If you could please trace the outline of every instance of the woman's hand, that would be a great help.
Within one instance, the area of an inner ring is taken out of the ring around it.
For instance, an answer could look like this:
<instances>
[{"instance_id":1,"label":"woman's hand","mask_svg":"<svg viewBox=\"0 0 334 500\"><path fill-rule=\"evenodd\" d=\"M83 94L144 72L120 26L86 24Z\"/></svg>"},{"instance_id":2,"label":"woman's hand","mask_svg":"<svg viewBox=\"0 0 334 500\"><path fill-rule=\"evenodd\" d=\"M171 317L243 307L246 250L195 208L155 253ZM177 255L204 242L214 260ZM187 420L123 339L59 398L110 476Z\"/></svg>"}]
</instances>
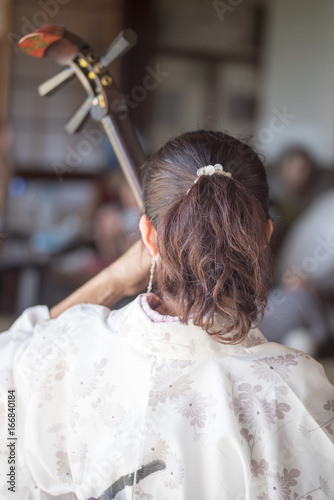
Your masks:
<instances>
[{"instance_id":1,"label":"woman's hand","mask_svg":"<svg viewBox=\"0 0 334 500\"><path fill-rule=\"evenodd\" d=\"M103 287L99 290L98 303L108 301L108 297L112 295L115 283L119 289L122 290L122 296L130 296L138 294L147 287L149 280L149 274L151 263L151 258L141 239L139 240L126 252L112 264L102 272L106 272L105 279L105 287Z\"/></svg>"},{"instance_id":2,"label":"woman's hand","mask_svg":"<svg viewBox=\"0 0 334 500\"><path fill-rule=\"evenodd\" d=\"M117 302L123 297L137 294L144 290L148 283L149 279L149 273L151 262L151 258L146 248L141 240L135 243L129 250L112 264L98 274L64 300L55 306L50 311L50 315L53 319L70 307L77 304L84 303L89 303L102 305L110 307Z\"/></svg>"}]
</instances>

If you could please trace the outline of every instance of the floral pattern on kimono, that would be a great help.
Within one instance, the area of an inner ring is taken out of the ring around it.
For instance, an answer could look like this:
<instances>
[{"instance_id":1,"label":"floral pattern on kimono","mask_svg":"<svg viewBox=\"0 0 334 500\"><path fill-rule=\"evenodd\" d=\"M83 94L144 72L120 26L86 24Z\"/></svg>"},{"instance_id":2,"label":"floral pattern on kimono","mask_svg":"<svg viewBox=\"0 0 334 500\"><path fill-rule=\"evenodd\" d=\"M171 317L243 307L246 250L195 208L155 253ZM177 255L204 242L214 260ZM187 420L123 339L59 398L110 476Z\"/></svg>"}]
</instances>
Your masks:
<instances>
[{"instance_id":1,"label":"floral pattern on kimono","mask_svg":"<svg viewBox=\"0 0 334 500\"><path fill-rule=\"evenodd\" d=\"M0 335L0 388L1 444L7 439L6 415L8 390L15 388L17 409L17 490L14 498L4 483L0 485L0 494L2 499L61 500L115 499L168 500L208 499L218 500L321 500L334 498L334 388L329 382L320 364L304 353L267 341L258 328L252 328L242 343L234 345L220 344L189 320L188 326L175 321L154 322L142 308L140 297L116 312L101 306L83 304L70 308L54 320L50 320L47 307L39 306L26 310L9 331ZM7 451L3 446L0 450L0 468L4 478L7 471Z\"/></svg>"}]
</instances>

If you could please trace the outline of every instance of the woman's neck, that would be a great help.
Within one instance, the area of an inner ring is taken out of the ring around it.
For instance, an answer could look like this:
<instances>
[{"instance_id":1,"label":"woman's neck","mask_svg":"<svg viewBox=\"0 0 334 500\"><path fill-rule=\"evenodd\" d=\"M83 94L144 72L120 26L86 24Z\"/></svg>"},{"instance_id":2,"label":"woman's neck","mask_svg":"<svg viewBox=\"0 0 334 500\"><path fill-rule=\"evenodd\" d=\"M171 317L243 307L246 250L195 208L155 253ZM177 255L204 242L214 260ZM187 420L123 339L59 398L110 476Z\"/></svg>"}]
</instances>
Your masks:
<instances>
[{"instance_id":1,"label":"woman's neck","mask_svg":"<svg viewBox=\"0 0 334 500\"><path fill-rule=\"evenodd\" d=\"M162 301L162 302L158 308L157 307L156 311L163 315L173 316L177 316L177 314L174 307L169 303L165 301Z\"/></svg>"},{"instance_id":2,"label":"woman's neck","mask_svg":"<svg viewBox=\"0 0 334 500\"><path fill-rule=\"evenodd\" d=\"M153 306L155 311L162 315L174 316L178 316L176 309L176 304L175 302L171 300L167 300L163 298L161 300L159 297L159 302L155 308L153 304Z\"/></svg>"}]
</instances>

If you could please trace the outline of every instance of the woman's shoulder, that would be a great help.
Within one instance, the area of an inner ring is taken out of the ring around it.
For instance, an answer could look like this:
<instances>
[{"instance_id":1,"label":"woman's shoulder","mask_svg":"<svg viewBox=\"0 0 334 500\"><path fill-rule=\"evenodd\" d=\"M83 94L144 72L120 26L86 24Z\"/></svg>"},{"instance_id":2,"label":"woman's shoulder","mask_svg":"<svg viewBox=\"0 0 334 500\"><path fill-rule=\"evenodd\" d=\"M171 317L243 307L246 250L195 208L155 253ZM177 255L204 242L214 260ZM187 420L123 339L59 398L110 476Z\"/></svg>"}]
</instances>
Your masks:
<instances>
[{"instance_id":1,"label":"woman's shoulder","mask_svg":"<svg viewBox=\"0 0 334 500\"><path fill-rule=\"evenodd\" d=\"M311 370L312 374L315 370L324 373L324 370L321 363L305 352L279 343L268 341L264 335L256 328L254 336L254 340L245 346L250 362L257 366L267 367L272 371L278 370L278 373L282 373L287 370L291 371L303 369L307 371Z\"/></svg>"},{"instance_id":2,"label":"woman's shoulder","mask_svg":"<svg viewBox=\"0 0 334 500\"><path fill-rule=\"evenodd\" d=\"M41 305L31 307L26 309L13 324L7 333L0 336L0 339L4 342L24 343L25 346L43 353L47 347L54 349L58 348L62 349L66 346L72 346L85 344L90 345L93 339L95 345L102 342L101 337L108 340L112 339L115 331L115 323L119 323L118 318L124 314L126 314L126 310L132 307L131 303L118 310L112 310L107 307L99 305L87 303L82 303L69 308L62 313L56 318L51 318L48 307Z\"/></svg>"},{"instance_id":3,"label":"woman's shoulder","mask_svg":"<svg viewBox=\"0 0 334 500\"><path fill-rule=\"evenodd\" d=\"M312 393L313 398L321 398L325 394L327 398L333 399L334 405L334 387L329 381L321 363L305 352L295 349L273 342L267 342L255 346L249 349L249 375L254 384L264 382L269 383L280 388L285 387L299 399L304 402L309 398Z\"/></svg>"},{"instance_id":4,"label":"woman's shoulder","mask_svg":"<svg viewBox=\"0 0 334 500\"><path fill-rule=\"evenodd\" d=\"M37 325L37 331L47 330L56 342L64 336L69 336L73 338L79 336L82 341L93 336L97 337L101 335L110 335L115 329L115 324L120 316L126 313L127 309L131 308L131 303L118 310L112 310L105 306L88 303L80 303L69 308L54 319L49 318L40 320Z\"/></svg>"}]
</instances>

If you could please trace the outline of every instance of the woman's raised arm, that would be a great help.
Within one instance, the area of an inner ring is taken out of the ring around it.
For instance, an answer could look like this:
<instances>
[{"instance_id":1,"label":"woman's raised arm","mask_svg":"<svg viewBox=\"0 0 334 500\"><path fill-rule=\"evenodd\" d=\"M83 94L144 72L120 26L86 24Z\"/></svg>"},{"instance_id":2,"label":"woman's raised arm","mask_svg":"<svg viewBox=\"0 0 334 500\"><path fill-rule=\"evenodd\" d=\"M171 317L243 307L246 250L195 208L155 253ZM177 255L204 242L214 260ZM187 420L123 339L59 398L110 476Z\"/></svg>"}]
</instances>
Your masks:
<instances>
[{"instance_id":1,"label":"woman's raised arm","mask_svg":"<svg viewBox=\"0 0 334 500\"><path fill-rule=\"evenodd\" d=\"M113 263L95 276L73 293L50 310L50 314L51 318L55 318L67 309L77 304L84 303L89 303L102 305L110 307L121 299L121 297L134 295L144 290L148 283L149 277L149 271L151 263L151 258L148 253L141 240L135 243L128 251Z\"/></svg>"}]
</instances>

